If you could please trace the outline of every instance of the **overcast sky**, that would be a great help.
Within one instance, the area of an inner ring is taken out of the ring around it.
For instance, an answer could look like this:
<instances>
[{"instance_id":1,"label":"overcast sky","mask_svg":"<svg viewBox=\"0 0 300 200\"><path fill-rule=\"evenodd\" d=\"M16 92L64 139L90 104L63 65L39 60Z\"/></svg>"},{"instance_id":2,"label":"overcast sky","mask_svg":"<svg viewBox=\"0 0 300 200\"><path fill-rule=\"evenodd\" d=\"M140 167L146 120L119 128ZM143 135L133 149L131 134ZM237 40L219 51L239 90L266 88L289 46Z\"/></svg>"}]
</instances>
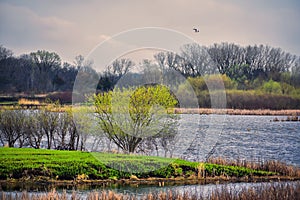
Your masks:
<instances>
[{"instance_id":1,"label":"overcast sky","mask_svg":"<svg viewBox=\"0 0 300 200\"><path fill-rule=\"evenodd\" d=\"M98 44L111 36L130 29L145 27L159 27L171 29L181 32L191 37L200 44L209 45L222 42L233 42L241 45L266 44L275 47L279 47L293 54L300 55L300 1L296 0L205 0L126 0L32 0L28 1L22 0L0 0L0 43L13 51L17 55L43 49L57 52L64 61L72 62L75 56L80 54L85 56ZM193 27L200 28L200 33L193 33Z\"/></svg>"}]
</instances>

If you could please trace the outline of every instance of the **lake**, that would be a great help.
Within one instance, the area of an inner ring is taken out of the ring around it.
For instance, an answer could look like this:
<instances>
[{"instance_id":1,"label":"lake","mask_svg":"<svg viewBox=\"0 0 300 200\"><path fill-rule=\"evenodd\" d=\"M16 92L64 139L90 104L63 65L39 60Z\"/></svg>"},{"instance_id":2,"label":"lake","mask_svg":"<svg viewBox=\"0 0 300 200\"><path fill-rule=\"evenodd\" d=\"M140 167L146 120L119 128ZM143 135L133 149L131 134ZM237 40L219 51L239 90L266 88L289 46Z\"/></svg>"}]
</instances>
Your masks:
<instances>
[{"instance_id":1,"label":"lake","mask_svg":"<svg viewBox=\"0 0 300 200\"><path fill-rule=\"evenodd\" d=\"M178 129L178 135L173 144L174 148L173 156L183 158L190 160L204 160L209 154L213 157L220 157L237 160L236 159L252 161L276 160L299 166L300 166L300 122L273 122L273 118L286 119L286 116L265 116L231 115L211 115L181 114ZM133 193L142 194L151 191L162 190L158 187L140 186L138 188L130 187L126 187L110 188L121 193ZM218 186L213 185L197 186L169 186L173 189L184 191L185 189L192 190L209 190ZM87 190L82 190L82 194L86 195ZM69 188L68 193L72 192L72 188ZM164 190L170 188L164 186ZM164 153L159 151L161 155ZM242 183L247 185L249 183Z\"/></svg>"},{"instance_id":2,"label":"lake","mask_svg":"<svg viewBox=\"0 0 300 200\"><path fill-rule=\"evenodd\" d=\"M182 132L181 137L190 139L183 140L186 147L191 141L191 137L195 141L194 144L190 144L188 148L185 150L184 157L189 160L202 160L209 154L209 150L213 157L220 157L237 160L237 159L253 161L276 160L300 166L300 123L285 121L273 122L273 118L286 119L286 116L262 116L240 115L181 115L181 124L180 128ZM192 136L197 134L201 134L199 138ZM195 121L199 121L199 123L195 123Z\"/></svg>"},{"instance_id":3,"label":"lake","mask_svg":"<svg viewBox=\"0 0 300 200\"><path fill-rule=\"evenodd\" d=\"M218 115L180 114L178 124L178 133L173 141L167 145L167 151L159 144L157 150L152 149L148 155L173 157L176 158L181 158L193 161L204 161L209 157L219 157L237 160L257 161L276 160L300 166L300 122L286 121L282 122L281 119L286 119L286 116L272 116L250 115ZM88 151L109 151L118 148L104 136L98 137L90 136L85 146ZM41 145L44 149L47 145L46 136ZM276 118L280 120L276 122L272 121ZM160 130L157 126L155 129ZM95 124L98 122L95 119Z\"/></svg>"},{"instance_id":4,"label":"lake","mask_svg":"<svg viewBox=\"0 0 300 200\"><path fill-rule=\"evenodd\" d=\"M291 164L300 166L300 122L284 121L283 123L280 119L286 119L286 116L269 116L247 115L209 115L187 114L179 114L178 133L173 142L168 145L167 157L181 158L193 161L204 161L209 157L219 157L236 160L243 160L259 162L269 160L276 160ZM91 146L96 147L94 150L101 151L107 150L107 140L104 139L96 145L92 143L96 141L91 137L87 144L87 149L92 149ZM160 147L157 151L153 151L150 155L159 156L165 156L165 150ZM277 122L272 121L276 118L280 120Z\"/></svg>"}]
</instances>

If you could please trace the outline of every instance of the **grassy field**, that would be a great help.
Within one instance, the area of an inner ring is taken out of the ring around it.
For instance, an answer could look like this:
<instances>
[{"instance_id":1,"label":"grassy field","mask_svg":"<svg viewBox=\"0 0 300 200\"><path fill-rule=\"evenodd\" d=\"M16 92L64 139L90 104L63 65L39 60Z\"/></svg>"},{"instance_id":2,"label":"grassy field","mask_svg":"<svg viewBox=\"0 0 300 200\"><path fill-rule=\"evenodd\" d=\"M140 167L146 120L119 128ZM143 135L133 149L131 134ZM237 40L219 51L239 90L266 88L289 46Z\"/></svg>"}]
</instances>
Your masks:
<instances>
[{"instance_id":1,"label":"grassy field","mask_svg":"<svg viewBox=\"0 0 300 200\"><path fill-rule=\"evenodd\" d=\"M39 149L20 148L0 148L0 180L15 179L24 179L67 180L92 180L99 179L103 180L108 179L114 180L123 179L130 179L133 177L140 179L154 177L158 178L191 177L199 178L219 176L235 177L256 176L260 176L281 175L277 172L271 172L238 166L230 166L218 164L191 162L185 160L144 156L104 153L93 153L77 151L66 151Z\"/></svg>"}]
</instances>

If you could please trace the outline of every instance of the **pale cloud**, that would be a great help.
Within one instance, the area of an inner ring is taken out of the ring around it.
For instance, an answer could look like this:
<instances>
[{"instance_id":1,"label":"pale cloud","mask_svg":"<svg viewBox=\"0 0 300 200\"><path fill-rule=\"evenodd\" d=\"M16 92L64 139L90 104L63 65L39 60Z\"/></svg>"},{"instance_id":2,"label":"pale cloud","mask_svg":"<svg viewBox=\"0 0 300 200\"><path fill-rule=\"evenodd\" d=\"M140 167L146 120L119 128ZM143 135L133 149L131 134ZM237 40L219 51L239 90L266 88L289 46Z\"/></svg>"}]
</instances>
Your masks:
<instances>
[{"instance_id":1,"label":"pale cloud","mask_svg":"<svg viewBox=\"0 0 300 200\"><path fill-rule=\"evenodd\" d=\"M21 53L25 53L39 49L48 49L53 51L57 51L63 54L65 46L59 46L62 45L66 45L70 44L74 41L76 37L77 31L75 24L71 22L55 16L46 17L42 17L38 15L31 10L25 7L19 6L15 6L7 4L1 4L1 30L0 35L1 41L5 45L12 46L17 49L20 48L26 52L18 52Z\"/></svg>"},{"instance_id":2,"label":"pale cloud","mask_svg":"<svg viewBox=\"0 0 300 200\"><path fill-rule=\"evenodd\" d=\"M64 40L69 38L66 38L68 31L71 31L75 28L73 23L63 19L54 16L46 17L42 17L25 7L14 6L6 4L2 4L1 7L1 18L2 16L1 25L3 28L1 32L3 36L3 33L20 34L26 34L24 35L31 38L42 39L48 39L48 36L57 37L53 39L58 39L60 34L62 34ZM22 40L22 38L19 39Z\"/></svg>"},{"instance_id":3,"label":"pale cloud","mask_svg":"<svg viewBox=\"0 0 300 200\"><path fill-rule=\"evenodd\" d=\"M100 39L107 40L111 39L111 36L102 34L99 36Z\"/></svg>"},{"instance_id":4,"label":"pale cloud","mask_svg":"<svg viewBox=\"0 0 300 200\"><path fill-rule=\"evenodd\" d=\"M55 1L46 0L42 1L15 1L1 0L0 5L0 43L18 53L24 53L40 49L55 51L65 60L70 61L78 54L86 55L101 42L108 40L113 43L112 36L121 32L135 28L152 26L173 29L193 38L201 44L208 45L221 42L234 42L242 45L253 44L266 44L281 48L292 53L300 55L300 28L298 21L300 17L300 4L297 0L278 1L280 0L266 1L255 0L251 1L229 0L211 0L207 1L191 0L140 1L136 0L120 1L121 0L109 1L100 0L74 1L65 0ZM192 30L193 26L199 28L201 33L195 34Z\"/></svg>"}]
</instances>

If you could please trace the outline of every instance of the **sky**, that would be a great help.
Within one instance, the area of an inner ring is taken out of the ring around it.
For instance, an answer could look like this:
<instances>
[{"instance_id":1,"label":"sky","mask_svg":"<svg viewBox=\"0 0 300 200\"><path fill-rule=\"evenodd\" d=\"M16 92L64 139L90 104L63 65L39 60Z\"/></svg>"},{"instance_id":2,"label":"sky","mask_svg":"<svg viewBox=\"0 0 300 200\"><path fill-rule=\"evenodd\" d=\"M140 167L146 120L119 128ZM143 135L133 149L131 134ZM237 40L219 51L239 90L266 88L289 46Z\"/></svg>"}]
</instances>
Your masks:
<instances>
[{"instance_id":1,"label":"sky","mask_svg":"<svg viewBox=\"0 0 300 200\"><path fill-rule=\"evenodd\" d=\"M0 44L13 51L15 56L43 49L58 53L63 61L72 62L77 55L87 56L100 43L122 32L138 28L149 27L157 27L169 29L183 34L191 38L200 44L208 46L217 43L224 42L235 43L243 46L247 45L262 44L281 48L285 51L300 56L300 1L296 0L183 0L99 0L11 0L0 0ZM199 34L193 31L193 27L200 28Z\"/></svg>"}]
</instances>

